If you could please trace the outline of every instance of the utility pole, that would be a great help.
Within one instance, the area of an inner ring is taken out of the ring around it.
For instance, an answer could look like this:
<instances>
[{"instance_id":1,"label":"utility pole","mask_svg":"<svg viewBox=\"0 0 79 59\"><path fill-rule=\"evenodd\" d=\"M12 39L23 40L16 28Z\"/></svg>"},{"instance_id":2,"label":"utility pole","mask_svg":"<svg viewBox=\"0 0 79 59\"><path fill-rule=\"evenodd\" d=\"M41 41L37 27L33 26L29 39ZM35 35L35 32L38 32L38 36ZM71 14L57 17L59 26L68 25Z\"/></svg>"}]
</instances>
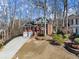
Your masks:
<instances>
[{"instance_id":1,"label":"utility pole","mask_svg":"<svg viewBox=\"0 0 79 59\"><path fill-rule=\"evenodd\" d=\"M30 23L32 20L32 13L33 7L32 0L30 0L31 4L30 9Z\"/></svg>"},{"instance_id":2,"label":"utility pole","mask_svg":"<svg viewBox=\"0 0 79 59\"><path fill-rule=\"evenodd\" d=\"M40 15L40 5L39 7L40 3L40 0L38 0L37 4L38 4L37 8L39 9L38 12L38 18Z\"/></svg>"},{"instance_id":3,"label":"utility pole","mask_svg":"<svg viewBox=\"0 0 79 59\"><path fill-rule=\"evenodd\" d=\"M56 20L55 24L56 23L55 27L56 25L56 34L58 30L58 25L57 14L57 2L56 4L57 0L54 0L54 20Z\"/></svg>"},{"instance_id":4,"label":"utility pole","mask_svg":"<svg viewBox=\"0 0 79 59\"><path fill-rule=\"evenodd\" d=\"M46 32L47 34L46 29L46 0L44 0L44 15L45 27L45 35L46 37Z\"/></svg>"},{"instance_id":5,"label":"utility pole","mask_svg":"<svg viewBox=\"0 0 79 59\"><path fill-rule=\"evenodd\" d=\"M12 29L14 28L15 19L16 11L16 0L14 0L14 6L13 13L14 11L13 18Z\"/></svg>"}]
</instances>

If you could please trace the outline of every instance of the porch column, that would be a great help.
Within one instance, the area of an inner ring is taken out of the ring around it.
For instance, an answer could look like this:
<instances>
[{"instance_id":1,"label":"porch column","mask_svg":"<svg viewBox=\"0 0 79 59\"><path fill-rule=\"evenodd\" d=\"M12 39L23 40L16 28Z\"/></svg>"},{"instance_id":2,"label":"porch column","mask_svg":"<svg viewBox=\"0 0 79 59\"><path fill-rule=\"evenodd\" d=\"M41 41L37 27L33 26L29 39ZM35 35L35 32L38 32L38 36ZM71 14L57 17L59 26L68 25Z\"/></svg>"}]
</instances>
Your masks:
<instances>
[{"instance_id":1,"label":"porch column","mask_svg":"<svg viewBox=\"0 0 79 59\"><path fill-rule=\"evenodd\" d=\"M76 19L73 19L73 26L77 25L76 24ZM76 27L73 27L73 33L76 33Z\"/></svg>"}]
</instances>

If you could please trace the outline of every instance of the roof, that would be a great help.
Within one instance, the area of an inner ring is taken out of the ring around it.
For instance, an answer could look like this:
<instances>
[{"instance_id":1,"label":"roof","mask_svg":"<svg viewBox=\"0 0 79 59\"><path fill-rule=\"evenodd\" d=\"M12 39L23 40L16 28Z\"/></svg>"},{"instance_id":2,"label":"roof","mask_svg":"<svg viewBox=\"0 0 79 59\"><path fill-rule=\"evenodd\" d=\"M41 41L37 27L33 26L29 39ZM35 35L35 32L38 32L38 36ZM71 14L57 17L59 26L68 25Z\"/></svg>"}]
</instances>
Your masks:
<instances>
[{"instance_id":1,"label":"roof","mask_svg":"<svg viewBox=\"0 0 79 59\"><path fill-rule=\"evenodd\" d=\"M79 15L75 15L73 14L68 17L70 19L76 19L74 18L79 19Z\"/></svg>"},{"instance_id":2,"label":"roof","mask_svg":"<svg viewBox=\"0 0 79 59\"><path fill-rule=\"evenodd\" d=\"M21 27L31 27L35 25L29 24L25 24Z\"/></svg>"}]
</instances>

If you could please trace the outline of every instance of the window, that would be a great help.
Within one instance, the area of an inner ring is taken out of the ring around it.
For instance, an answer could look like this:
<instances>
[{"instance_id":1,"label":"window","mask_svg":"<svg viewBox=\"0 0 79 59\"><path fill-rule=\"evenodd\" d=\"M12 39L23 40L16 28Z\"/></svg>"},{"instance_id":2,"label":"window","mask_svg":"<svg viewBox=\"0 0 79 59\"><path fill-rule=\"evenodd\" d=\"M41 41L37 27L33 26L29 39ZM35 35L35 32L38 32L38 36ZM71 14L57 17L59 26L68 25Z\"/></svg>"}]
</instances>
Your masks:
<instances>
[{"instance_id":1,"label":"window","mask_svg":"<svg viewBox=\"0 0 79 59\"><path fill-rule=\"evenodd\" d=\"M71 21L71 25L73 25L73 18Z\"/></svg>"},{"instance_id":2,"label":"window","mask_svg":"<svg viewBox=\"0 0 79 59\"><path fill-rule=\"evenodd\" d=\"M78 25L78 19L76 19L76 25Z\"/></svg>"},{"instance_id":3,"label":"window","mask_svg":"<svg viewBox=\"0 0 79 59\"><path fill-rule=\"evenodd\" d=\"M76 28L76 33L79 33L79 28Z\"/></svg>"}]
</instances>

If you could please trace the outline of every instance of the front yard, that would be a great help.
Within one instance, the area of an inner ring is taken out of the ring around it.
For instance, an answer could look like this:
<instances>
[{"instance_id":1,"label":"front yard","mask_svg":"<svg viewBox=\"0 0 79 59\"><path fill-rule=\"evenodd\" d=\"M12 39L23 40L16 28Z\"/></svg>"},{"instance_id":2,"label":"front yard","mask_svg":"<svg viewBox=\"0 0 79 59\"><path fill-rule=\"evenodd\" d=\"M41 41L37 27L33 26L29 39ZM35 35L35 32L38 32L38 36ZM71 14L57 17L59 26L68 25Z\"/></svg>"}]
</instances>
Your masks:
<instances>
[{"instance_id":1,"label":"front yard","mask_svg":"<svg viewBox=\"0 0 79 59\"><path fill-rule=\"evenodd\" d=\"M14 57L13 59L17 59L15 58L22 59L78 59L76 55L75 57L75 55L71 53L66 50L64 50L66 49L61 46L58 46L52 45L48 42L50 41L44 40L37 40L33 38L32 38L30 42L26 43L17 53Z\"/></svg>"}]
</instances>

